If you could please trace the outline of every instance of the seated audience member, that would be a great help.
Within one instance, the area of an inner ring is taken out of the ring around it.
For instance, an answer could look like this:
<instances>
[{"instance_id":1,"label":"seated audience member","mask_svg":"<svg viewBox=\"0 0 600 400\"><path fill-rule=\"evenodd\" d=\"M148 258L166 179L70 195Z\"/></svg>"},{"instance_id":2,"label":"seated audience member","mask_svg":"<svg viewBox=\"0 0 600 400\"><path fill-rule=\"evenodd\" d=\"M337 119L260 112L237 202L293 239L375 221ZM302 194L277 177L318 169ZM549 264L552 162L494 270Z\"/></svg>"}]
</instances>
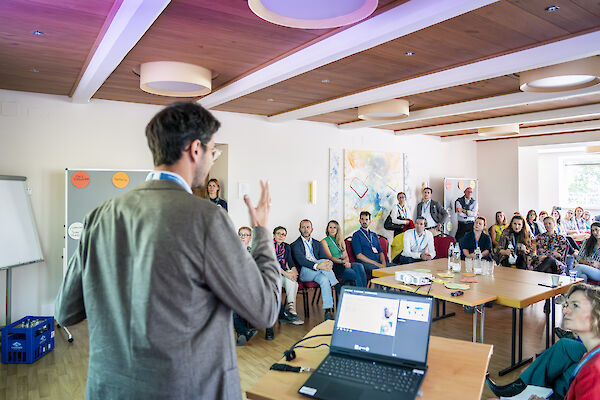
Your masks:
<instances>
[{"instance_id":1,"label":"seated audience member","mask_svg":"<svg viewBox=\"0 0 600 400\"><path fill-rule=\"evenodd\" d=\"M593 222L591 218L591 214L590 211L586 210L585 210L583 214L583 218L587 232L588 231L591 229L591 223Z\"/></svg>"},{"instance_id":2,"label":"seated audience member","mask_svg":"<svg viewBox=\"0 0 600 400\"><path fill-rule=\"evenodd\" d=\"M579 233L575 220L574 214L572 210L567 210L565 214L565 219L563 223L567 235L572 235L577 234Z\"/></svg>"},{"instance_id":3,"label":"seated audience member","mask_svg":"<svg viewBox=\"0 0 600 400\"><path fill-rule=\"evenodd\" d=\"M208 180L207 189L208 199L212 202L228 211L227 201L219 198L220 190L220 186L219 181L215 178Z\"/></svg>"},{"instance_id":4,"label":"seated audience member","mask_svg":"<svg viewBox=\"0 0 600 400\"><path fill-rule=\"evenodd\" d=\"M432 188L427 187L422 190L423 195L423 199L417 206L417 217L424 217L426 221L426 225L427 229L432 230L432 234L437 235L442 232L442 226L448 218L448 213L441 204L434 200L432 200Z\"/></svg>"},{"instance_id":5,"label":"seated audience member","mask_svg":"<svg viewBox=\"0 0 600 400\"><path fill-rule=\"evenodd\" d=\"M496 249L498 245L498 242L503 231L507 226L506 221L506 217L502 211L497 211L495 215L495 224L491 227L489 231L490 233L490 237L492 241L493 248Z\"/></svg>"},{"instance_id":6,"label":"seated audience member","mask_svg":"<svg viewBox=\"0 0 600 400\"><path fill-rule=\"evenodd\" d=\"M247 321L237 314L238 313L233 312L233 321L234 329L236 333L236 344L240 346L244 345L248 341L252 339L256 335L258 331L252 328ZM251 247L250 245L252 237L252 231L250 227L245 227L245 226L238 229L238 235L244 247L249 251L251 251Z\"/></svg>"},{"instance_id":7,"label":"seated audience member","mask_svg":"<svg viewBox=\"0 0 600 400\"><path fill-rule=\"evenodd\" d=\"M600 289L589 285L577 284L570 289L563 304L563 328L571 331L578 336L579 340L565 338L561 339L535 359L532 364L523 371L517 380L507 385L499 386L486 376L486 382L496 396L512 397L522 392L528 385L532 385L552 388L554 392L549 399L565 399L569 400L584 399L600 399L600 343ZM543 399L534 395L530 400Z\"/></svg>"},{"instance_id":8,"label":"seated audience member","mask_svg":"<svg viewBox=\"0 0 600 400\"><path fill-rule=\"evenodd\" d=\"M372 222L371 215L368 211L362 211L360 214L360 222L361 228L352 235L352 249L357 260L362 264L369 279L372 277L372 270L389 266L393 266L395 264L386 263L385 256L380 244L379 237L376 233L369 230L369 226Z\"/></svg>"},{"instance_id":9,"label":"seated audience member","mask_svg":"<svg viewBox=\"0 0 600 400\"><path fill-rule=\"evenodd\" d=\"M527 269L529 262L529 255L531 251L531 246L530 237L525 227L524 219L520 215L512 216L509 226L503 231L499 240L499 244L496 250L496 256L500 265L508 267L515 267L521 269Z\"/></svg>"},{"instance_id":10,"label":"seated audience member","mask_svg":"<svg viewBox=\"0 0 600 400\"><path fill-rule=\"evenodd\" d=\"M561 217L560 211L558 209L554 208L553 209L550 215L554 218L555 222L555 228L557 233L562 235L566 235L566 231L563 224Z\"/></svg>"},{"instance_id":11,"label":"seated audience member","mask_svg":"<svg viewBox=\"0 0 600 400\"><path fill-rule=\"evenodd\" d=\"M586 233L589 229L590 228L586 228L586 223L584 219L584 211L582 207L578 206L579 207L576 207L574 211L575 216L574 214L575 225L578 232L579 233Z\"/></svg>"},{"instance_id":12,"label":"seated audience member","mask_svg":"<svg viewBox=\"0 0 600 400\"><path fill-rule=\"evenodd\" d=\"M538 224L536 211L532 209L528 211L526 218L527 226L532 238L540 234L541 232Z\"/></svg>"},{"instance_id":13,"label":"seated audience member","mask_svg":"<svg viewBox=\"0 0 600 400\"><path fill-rule=\"evenodd\" d=\"M325 320L334 319L333 306L333 297L331 289L334 286L339 295L338 282L333 271L333 264L331 260L327 259L319 242L310 238L313 231L312 222L306 219L300 222L299 230L301 235L298 239L291 244L292 253L295 263L301 267L299 278L303 282L313 281L320 285Z\"/></svg>"},{"instance_id":14,"label":"seated audience member","mask_svg":"<svg viewBox=\"0 0 600 400\"><path fill-rule=\"evenodd\" d=\"M418 217L415 222L415 228L405 232L403 237L404 247L401 255L397 256L395 262L402 264L406 264L423 261L431 260L436 256L434 244L433 234L429 231L425 229L425 219L422 217Z\"/></svg>"},{"instance_id":15,"label":"seated audience member","mask_svg":"<svg viewBox=\"0 0 600 400\"><path fill-rule=\"evenodd\" d=\"M548 216L549 216L547 212L545 211L540 211L538 215L538 221L537 221L539 229L540 229L540 233L545 233L546 231L546 229L544 223L544 219Z\"/></svg>"},{"instance_id":16,"label":"seated audience member","mask_svg":"<svg viewBox=\"0 0 600 400\"><path fill-rule=\"evenodd\" d=\"M464 235L459 242L460 249L462 249L462 257L475 259L475 249L480 248L482 259L492 261L492 242L490 237L484 232L486 221L484 217L477 217L474 224L472 231Z\"/></svg>"},{"instance_id":17,"label":"seated audience member","mask_svg":"<svg viewBox=\"0 0 600 400\"><path fill-rule=\"evenodd\" d=\"M478 213L478 203L472 196L473 190L471 187L467 187L464 191L464 195L455 201L455 210L457 214L457 220L458 224L457 231L454 238L458 241L467 233L472 231L474 223Z\"/></svg>"},{"instance_id":18,"label":"seated audience member","mask_svg":"<svg viewBox=\"0 0 600 400\"><path fill-rule=\"evenodd\" d=\"M398 204L394 205L384 223L384 227L385 229L394 231L394 237L405 231L414 227L414 223L410 218L411 212L406 202L406 196L404 192L397 193Z\"/></svg>"},{"instance_id":19,"label":"seated audience member","mask_svg":"<svg viewBox=\"0 0 600 400\"><path fill-rule=\"evenodd\" d=\"M577 259L577 264L575 268L579 277L583 278L587 283L588 279L600 281L600 222L593 222L591 226L591 236L582 243Z\"/></svg>"},{"instance_id":20,"label":"seated audience member","mask_svg":"<svg viewBox=\"0 0 600 400\"><path fill-rule=\"evenodd\" d=\"M532 261L532 268L536 271L557 274L567 273L566 259L568 247L567 239L555 231L555 220L551 217L547 216L544 220L546 232L536 236L533 240L533 249L535 256Z\"/></svg>"},{"instance_id":21,"label":"seated audience member","mask_svg":"<svg viewBox=\"0 0 600 400\"><path fill-rule=\"evenodd\" d=\"M360 287L367 287L367 279L364 267L359 263L350 263L339 223L332 219L328 224L326 230L326 236L321 242L325 256L333 262L333 270L337 278L342 280L342 285L348 284Z\"/></svg>"}]
</instances>

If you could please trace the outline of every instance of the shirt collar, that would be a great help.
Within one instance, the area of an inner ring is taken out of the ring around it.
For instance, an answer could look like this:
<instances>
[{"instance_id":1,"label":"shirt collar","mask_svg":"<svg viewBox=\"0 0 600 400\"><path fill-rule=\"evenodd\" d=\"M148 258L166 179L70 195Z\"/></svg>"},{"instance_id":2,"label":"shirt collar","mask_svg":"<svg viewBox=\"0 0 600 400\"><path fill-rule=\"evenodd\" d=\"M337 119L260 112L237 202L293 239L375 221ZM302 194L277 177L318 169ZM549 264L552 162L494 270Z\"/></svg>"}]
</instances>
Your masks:
<instances>
[{"instance_id":1,"label":"shirt collar","mask_svg":"<svg viewBox=\"0 0 600 400\"><path fill-rule=\"evenodd\" d=\"M174 181L181 185L188 193L192 194L191 188L187 182L180 175L176 173L171 171L162 170L158 171L156 170L149 173L145 181L156 180L162 180L160 179L170 180Z\"/></svg>"}]
</instances>

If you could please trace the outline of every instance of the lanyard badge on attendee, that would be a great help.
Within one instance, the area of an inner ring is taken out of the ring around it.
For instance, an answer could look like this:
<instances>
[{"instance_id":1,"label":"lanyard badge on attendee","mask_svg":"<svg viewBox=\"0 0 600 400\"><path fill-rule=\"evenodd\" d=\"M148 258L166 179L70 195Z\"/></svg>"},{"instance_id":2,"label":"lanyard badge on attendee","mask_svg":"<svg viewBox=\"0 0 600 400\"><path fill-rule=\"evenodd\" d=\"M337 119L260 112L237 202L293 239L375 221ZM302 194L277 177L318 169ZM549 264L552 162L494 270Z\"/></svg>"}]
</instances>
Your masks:
<instances>
[{"instance_id":1,"label":"lanyard badge on attendee","mask_svg":"<svg viewBox=\"0 0 600 400\"><path fill-rule=\"evenodd\" d=\"M314 249L313 251L312 244L310 242L303 240L305 246L309 251L312 258L316 260L316 258L314 254Z\"/></svg>"},{"instance_id":2,"label":"lanyard badge on attendee","mask_svg":"<svg viewBox=\"0 0 600 400\"><path fill-rule=\"evenodd\" d=\"M372 250L373 253L376 254L378 253L378 251L372 241L370 237L371 233L369 231L369 235L368 235L364 232L362 228L360 230L368 241L371 246Z\"/></svg>"},{"instance_id":3,"label":"lanyard badge on attendee","mask_svg":"<svg viewBox=\"0 0 600 400\"><path fill-rule=\"evenodd\" d=\"M399 214L403 219L407 219L407 213L406 209L398 204Z\"/></svg>"},{"instance_id":4,"label":"lanyard badge on attendee","mask_svg":"<svg viewBox=\"0 0 600 400\"><path fill-rule=\"evenodd\" d=\"M417 251L421 251L421 247L425 239L426 234L423 231L423 236L420 243L417 242L417 239L416 230L413 230L414 237L415 243L417 247Z\"/></svg>"},{"instance_id":5,"label":"lanyard badge on attendee","mask_svg":"<svg viewBox=\"0 0 600 400\"><path fill-rule=\"evenodd\" d=\"M425 214L429 208L431 203L431 200L430 200L423 206L422 210L422 214Z\"/></svg>"}]
</instances>

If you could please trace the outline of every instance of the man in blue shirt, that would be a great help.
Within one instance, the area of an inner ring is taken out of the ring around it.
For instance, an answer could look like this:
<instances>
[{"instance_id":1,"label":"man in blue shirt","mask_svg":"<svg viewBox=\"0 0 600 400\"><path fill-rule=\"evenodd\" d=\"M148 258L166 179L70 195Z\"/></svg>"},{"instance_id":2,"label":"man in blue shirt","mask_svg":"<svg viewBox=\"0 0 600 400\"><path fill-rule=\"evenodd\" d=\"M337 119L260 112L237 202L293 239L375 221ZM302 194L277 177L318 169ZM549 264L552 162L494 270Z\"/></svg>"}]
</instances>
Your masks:
<instances>
[{"instance_id":1,"label":"man in blue shirt","mask_svg":"<svg viewBox=\"0 0 600 400\"><path fill-rule=\"evenodd\" d=\"M360 214L360 220L361 228L352 235L352 249L357 260L362 263L369 279L371 278L373 269L383 268L396 265L391 263L386 263L385 257L379 241L379 238L377 234L369 230L368 228L372 221L371 218L371 214L367 211L362 211Z\"/></svg>"}]
</instances>

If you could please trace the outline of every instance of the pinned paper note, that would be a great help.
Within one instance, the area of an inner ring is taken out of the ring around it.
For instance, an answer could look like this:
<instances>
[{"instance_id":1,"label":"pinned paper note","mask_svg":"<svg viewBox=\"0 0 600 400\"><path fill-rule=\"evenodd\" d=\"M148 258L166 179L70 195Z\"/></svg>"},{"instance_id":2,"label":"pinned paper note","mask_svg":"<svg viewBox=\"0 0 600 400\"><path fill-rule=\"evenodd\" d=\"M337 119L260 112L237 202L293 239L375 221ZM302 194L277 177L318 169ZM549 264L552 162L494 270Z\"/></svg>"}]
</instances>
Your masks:
<instances>
[{"instance_id":1,"label":"pinned paper note","mask_svg":"<svg viewBox=\"0 0 600 400\"><path fill-rule=\"evenodd\" d=\"M461 279L460 282L471 283L478 283L479 281L472 277L465 277Z\"/></svg>"},{"instance_id":2,"label":"pinned paper note","mask_svg":"<svg viewBox=\"0 0 600 400\"><path fill-rule=\"evenodd\" d=\"M437 275L443 278L452 278L456 275L452 273L442 272L441 273L437 273Z\"/></svg>"},{"instance_id":3,"label":"pinned paper note","mask_svg":"<svg viewBox=\"0 0 600 400\"><path fill-rule=\"evenodd\" d=\"M446 283L445 286L447 289L458 290L466 290L470 288L470 286L466 284L454 283L449 282L451 283Z\"/></svg>"},{"instance_id":4,"label":"pinned paper note","mask_svg":"<svg viewBox=\"0 0 600 400\"><path fill-rule=\"evenodd\" d=\"M416 269L414 270L415 272L428 273L432 271L429 269Z\"/></svg>"}]
</instances>

